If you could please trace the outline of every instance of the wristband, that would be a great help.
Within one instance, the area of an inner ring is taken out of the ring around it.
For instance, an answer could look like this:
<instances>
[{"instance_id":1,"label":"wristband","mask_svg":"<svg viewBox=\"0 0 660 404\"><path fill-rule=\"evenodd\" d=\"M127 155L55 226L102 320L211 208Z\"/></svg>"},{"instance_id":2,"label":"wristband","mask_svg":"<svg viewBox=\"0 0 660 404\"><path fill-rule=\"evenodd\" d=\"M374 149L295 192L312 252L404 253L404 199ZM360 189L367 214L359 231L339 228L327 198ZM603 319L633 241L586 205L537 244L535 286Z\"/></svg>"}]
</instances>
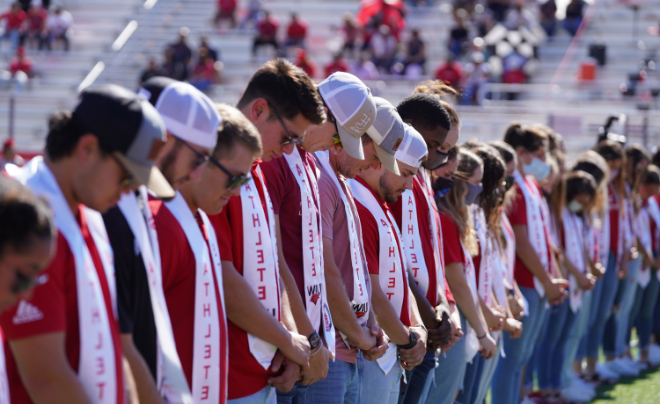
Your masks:
<instances>
[{"instance_id":1,"label":"wristband","mask_svg":"<svg viewBox=\"0 0 660 404\"><path fill-rule=\"evenodd\" d=\"M410 341L408 344L404 345L397 345L398 349L410 349L416 346L417 342L417 338L415 333L410 330Z\"/></svg>"},{"instance_id":2,"label":"wristband","mask_svg":"<svg viewBox=\"0 0 660 404\"><path fill-rule=\"evenodd\" d=\"M480 340L484 338L489 334L487 333L486 332L483 336L479 337L476 337Z\"/></svg>"},{"instance_id":3,"label":"wristband","mask_svg":"<svg viewBox=\"0 0 660 404\"><path fill-rule=\"evenodd\" d=\"M321 338L319 345L315 351L309 354L311 355L308 356L312 357L320 352L324 346L323 340Z\"/></svg>"}]
</instances>

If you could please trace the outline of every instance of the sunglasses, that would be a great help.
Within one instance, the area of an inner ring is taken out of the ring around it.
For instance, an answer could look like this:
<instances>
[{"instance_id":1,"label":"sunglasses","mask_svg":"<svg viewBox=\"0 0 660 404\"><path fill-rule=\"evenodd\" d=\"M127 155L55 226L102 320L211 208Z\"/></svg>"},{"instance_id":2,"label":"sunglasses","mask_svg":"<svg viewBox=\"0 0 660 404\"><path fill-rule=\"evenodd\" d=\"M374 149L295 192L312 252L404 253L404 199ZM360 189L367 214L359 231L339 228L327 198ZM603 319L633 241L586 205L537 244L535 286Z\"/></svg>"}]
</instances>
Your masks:
<instances>
[{"instance_id":1,"label":"sunglasses","mask_svg":"<svg viewBox=\"0 0 660 404\"><path fill-rule=\"evenodd\" d=\"M10 289L13 294L18 294L24 292L33 288L34 287L44 284L48 279L47 275L42 275L34 277L30 277L25 275L17 270L15 272L15 280L13 284Z\"/></svg>"},{"instance_id":2,"label":"sunglasses","mask_svg":"<svg viewBox=\"0 0 660 404\"><path fill-rule=\"evenodd\" d=\"M198 166L208 161L225 173L229 178L228 185L225 189L230 190L240 187L250 181L251 177L248 175L243 175L237 176L228 171L221 163L214 158L210 156L205 155L201 153L195 149L187 142L179 138L175 137L176 140L180 142L194 153L201 161L197 166Z\"/></svg>"},{"instance_id":3,"label":"sunglasses","mask_svg":"<svg viewBox=\"0 0 660 404\"><path fill-rule=\"evenodd\" d=\"M122 169L124 172L124 177L119 183L119 185L121 189L125 189L133 186L137 184L137 181L133 175L128 171L124 165L114 154L109 154Z\"/></svg>"},{"instance_id":4,"label":"sunglasses","mask_svg":"<svg viewBox=\"0 0 660 404\"><path fill-rule=\"evenodd\" d=\"M269 107L273 112L284 130L286 134L283 141L279 145L284 146L291 144L297 144L302 142L305 140L304 137L300 138L296 138L292 137L288 129L284 123L281 117L270 101L267 101Z\"/></svg>"}]
</instances>

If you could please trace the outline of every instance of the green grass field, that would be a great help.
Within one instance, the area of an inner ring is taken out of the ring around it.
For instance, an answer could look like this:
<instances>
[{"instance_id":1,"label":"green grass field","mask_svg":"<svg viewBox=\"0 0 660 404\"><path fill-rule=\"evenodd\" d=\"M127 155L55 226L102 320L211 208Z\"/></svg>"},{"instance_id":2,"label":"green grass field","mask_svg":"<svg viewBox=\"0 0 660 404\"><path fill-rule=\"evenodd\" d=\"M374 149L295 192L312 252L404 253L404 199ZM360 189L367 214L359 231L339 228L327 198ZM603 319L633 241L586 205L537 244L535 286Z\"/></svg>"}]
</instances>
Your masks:
<instances>
[{"instance_id":1,"label":"green grass field","mask_svg":"<svg viewBox=\"0 0 660 404\"><path fill-rule=\"evenodd\" d=\"M656 404L660 403L660 369L647 370L635 378L622 378L615 386L602 386L597 389L597 397L593 403L598 404Z\"/></svg>"}]
</instances>

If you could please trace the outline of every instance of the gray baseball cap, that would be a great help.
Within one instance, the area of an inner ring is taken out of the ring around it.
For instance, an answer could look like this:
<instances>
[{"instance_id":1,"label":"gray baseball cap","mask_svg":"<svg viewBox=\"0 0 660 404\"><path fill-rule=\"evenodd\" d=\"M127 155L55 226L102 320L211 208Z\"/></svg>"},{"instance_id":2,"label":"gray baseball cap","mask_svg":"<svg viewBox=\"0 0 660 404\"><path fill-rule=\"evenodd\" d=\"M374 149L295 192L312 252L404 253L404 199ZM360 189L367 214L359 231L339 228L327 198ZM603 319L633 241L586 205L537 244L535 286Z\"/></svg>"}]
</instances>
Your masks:
<instances>
[{"instance_id":1,"label":"gray baseball cap","mask_svg":"<svg viewBox=\"0 0 660 404\"><path fill-rule=\"evenodd\" d=\"M370 89L354 75L343 72L336 72L320 83L318 89L320 94L336 120L338 133L343 147L350 156L361 160L365 160L361 139L365 132L373 123L376 117L376 107Z\"/></svg>"},{"instance_id":2,"label":"gray baseball cap","mask_svg":"<svg viewBox=\"0 0 660 404\"><path fill-rule=\"evenodd\" d=\"M400 174L395 158L395 154L403 140L405 135L405 127L403 122L395 107L388 101L380 97L373 97L376 104L376 118L372 126L367 129L367 134L374 142L375 149L382 164L391 172L399 176Z\"/></svg>"},{"instance_id":3,"label":"gray baseball cap","mask_svg":"<svg viewBox=\"0 0 660 404\"><path fill-rule=\"evenodd\" d=\"M157 111L150 103L128 89L115 85L105 85L98 87L87 89L81 93L79 102L72 114L73 121L86 131L95 135L104 145L112 150L115 155L138 182L145 185L160 198L170 198L175 196L175 192L155 164L155 160L166 139L165 125Z\"/></svg>"},{"instance_id":4,"label":"gray baseball cap","mask_svg":"<svg viewBox=\"0 0 660 404\"><path fill-rule=\"evenodd\" d=\"M396 151L395 156L396 160L403 163L416 168L419 168L426 159L428 154L428 149L425 141L421 134L410 125L404 122L405 132L405 136L403 141Z\"/></svg>"}]
</instances>

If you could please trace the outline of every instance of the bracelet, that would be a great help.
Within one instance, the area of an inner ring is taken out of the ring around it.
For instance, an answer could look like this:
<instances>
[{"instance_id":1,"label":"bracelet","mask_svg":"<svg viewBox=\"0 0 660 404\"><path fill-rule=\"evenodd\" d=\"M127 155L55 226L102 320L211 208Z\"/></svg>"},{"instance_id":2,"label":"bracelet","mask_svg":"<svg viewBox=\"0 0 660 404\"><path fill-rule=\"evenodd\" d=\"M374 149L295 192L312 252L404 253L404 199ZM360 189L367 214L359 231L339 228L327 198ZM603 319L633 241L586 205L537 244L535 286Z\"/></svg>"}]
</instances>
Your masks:
<instances>
[{"instance_id":1,"label":"bracelet","mask_svg":"<svg viewBox=\"0 0 660 404\"><path fill-rule=\"evenodd\" d=\"M479 337L476 337L480 340L484 338L489 334L487 333L486 332L483 336Z\"/></svg>"},{"instance_id":2,"label":"bracelet","mask_svg":"<svg viewBox=\"0 0 660 404\"><path fill-rule=\"evenodd\" d=\"M312 357L320 352L321 350L324 346L323 339L320 339L320 343L316 350L310 354L310 357Z\"/></svg>"}]
</instances>

